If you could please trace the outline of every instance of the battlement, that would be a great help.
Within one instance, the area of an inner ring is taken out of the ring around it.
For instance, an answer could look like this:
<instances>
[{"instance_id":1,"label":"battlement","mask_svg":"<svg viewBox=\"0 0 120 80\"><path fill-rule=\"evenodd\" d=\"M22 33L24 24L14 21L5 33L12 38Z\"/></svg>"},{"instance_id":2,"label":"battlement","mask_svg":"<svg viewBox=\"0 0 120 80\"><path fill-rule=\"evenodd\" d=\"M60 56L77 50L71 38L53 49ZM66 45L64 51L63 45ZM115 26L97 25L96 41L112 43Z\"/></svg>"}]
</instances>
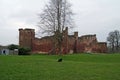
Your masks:
<instances>
[{"instance_id":1,"label":"battlement","mask_svg":"<svg viewBox=\"0 0 120 80\"><path fill-rule=\"evenodd\" d=\"M82 38L89 38L96 37L96 34L92 35L84 35L80 37Z\"/></svg>"},{"instance_id":2,"label":"battlement","mask_svg":"<svg viewBox=\"0 0 120 80\"><path fill-rule=\"evenodd\" d=\"M26 29L20 28L19 31L30 31L35 32L35 29L25 28Z\"/></svg>"}]
</instances>

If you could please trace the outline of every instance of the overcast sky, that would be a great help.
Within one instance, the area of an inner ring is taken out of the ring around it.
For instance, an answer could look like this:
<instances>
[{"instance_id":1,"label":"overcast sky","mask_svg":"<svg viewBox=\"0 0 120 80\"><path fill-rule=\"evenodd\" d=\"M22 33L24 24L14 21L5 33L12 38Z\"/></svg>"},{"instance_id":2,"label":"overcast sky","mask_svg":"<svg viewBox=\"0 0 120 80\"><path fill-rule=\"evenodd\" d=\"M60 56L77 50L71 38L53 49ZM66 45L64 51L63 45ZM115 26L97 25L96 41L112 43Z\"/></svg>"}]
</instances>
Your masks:
<instances>
[{"instance_id":1,"label":"overcast sky","mask_svg":"<svg viewBox=\"0 0 120 80\"><path fill-rule=\"evenodd\" d=\"M68 0L72 5L72 9L75 14L74 16L74 20L76 25L76 28L72 30L74 31L72 32L77 31L79 32L79 36L89 34L97 34L98 41L106 41L106 37L107 37L109 32L115 30L120 30L120 0ZM35 28L37 32L37 23L39 20L37 14L41 13L44 8L45 4L47 4L49 0L0 0L0 45L17 44L18 44L18 37L19 39L18 30L20 28Z\"/></svg>"}]
</instances>

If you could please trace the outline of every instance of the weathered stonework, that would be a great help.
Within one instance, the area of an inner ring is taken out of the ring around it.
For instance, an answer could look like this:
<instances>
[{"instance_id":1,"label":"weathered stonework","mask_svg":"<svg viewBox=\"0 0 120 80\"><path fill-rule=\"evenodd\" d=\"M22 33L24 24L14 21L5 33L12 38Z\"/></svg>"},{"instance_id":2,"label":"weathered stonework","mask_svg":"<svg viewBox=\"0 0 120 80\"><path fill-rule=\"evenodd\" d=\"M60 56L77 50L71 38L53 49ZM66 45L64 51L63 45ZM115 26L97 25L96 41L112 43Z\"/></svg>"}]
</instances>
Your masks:
<instances>
[{"instance_id":1,"label":"weathered stonework","mask_svg":"<svg viewBox=\"0 0 120 80\"><path fill-rule=\"evenodd\" d=\"M107 43L105 42L98 42L96 36L97 35L86 35L79 37L78 36L78 32L75 32L74 35L68 35L68 28L66 28L63 33L64 37L63 35L62 49L62 53L64 54L71 53L77 53L86 52L91 53L89 52L100 53L106 53L107 51ZM53 49L53 45L54 43L52 42L53 36L45 37L40 38L40 39L35 37L35 30L33 29L19 29L19 45L23 47L27 47L31 49L34 52L38 52L47 54L49 53L53 54L51 52Z\"/></svg>"}]
</instances>

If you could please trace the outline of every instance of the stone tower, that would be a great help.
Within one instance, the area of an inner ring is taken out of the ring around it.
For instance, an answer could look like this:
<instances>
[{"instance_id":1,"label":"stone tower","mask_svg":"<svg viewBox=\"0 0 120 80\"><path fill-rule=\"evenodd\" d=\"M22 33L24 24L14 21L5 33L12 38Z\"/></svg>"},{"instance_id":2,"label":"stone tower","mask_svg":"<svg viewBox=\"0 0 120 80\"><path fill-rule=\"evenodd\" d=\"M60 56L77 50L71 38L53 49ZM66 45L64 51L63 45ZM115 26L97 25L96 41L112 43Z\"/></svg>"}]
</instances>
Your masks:
<instances>
[{"instance_id":1,"label":"stone tower","mask_svg":"<svg viewBox=\"0 0 120 80\"><path fill-rule=\"evenodd\" d=\"M74 36L75 40L74 45L74 51L73 49L74 53L78 53L77 44L78 46L78 32L74 32Z\"/></svg>"},{"instance_id":2,"label":"stone tower","mask_svg":"<svg viewBox=\"0 0 120 80\"><path fill-rule=\"evenodd\" d=\"M19 45L22 47L24 47L32 49L32 44L35 37L35 30L33 29L19 29Z\"/></svg>"},{"instance_id":3,"label":"stone tower","mask_svg":"<svg viewBox=\"0 0 120 80\"><path fill-rule=\"evenodd\" d=\"M66 27L66 28L63 32L63 42L62 44L63 46L62 45L63 49L62 53L64 53L65 54L69 52L68 49L68 27Z\"/></svg>"}]
</instances>

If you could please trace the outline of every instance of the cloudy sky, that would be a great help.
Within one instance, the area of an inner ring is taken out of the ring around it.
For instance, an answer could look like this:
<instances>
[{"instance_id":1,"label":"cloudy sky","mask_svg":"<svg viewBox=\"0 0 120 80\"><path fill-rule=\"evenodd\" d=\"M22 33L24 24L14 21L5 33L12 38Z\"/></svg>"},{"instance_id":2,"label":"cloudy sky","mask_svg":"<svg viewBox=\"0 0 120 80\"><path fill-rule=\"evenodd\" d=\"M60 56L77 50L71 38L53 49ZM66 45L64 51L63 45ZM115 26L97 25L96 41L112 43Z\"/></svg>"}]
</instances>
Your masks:
<instances>
[{"instance_id":1,"label":"cloudy sky","mask_svg":"<svg viewBox=\"0 0 120 80\"><path fill-rule=\"evenodd\" d=\"M79 32L79 36L89 34L97 34L98 41L106 41L106 37L107 37L109 32L115 30L120 30L120 0L69 0L69 1L72 5L72 9L75 14L74 16L74 20L76 25L76 28L72 30L74 31L72 32L77 31ZM39 20L37 14L41 13L44 8L45 4L47 4L49 0L0 0L0 45L17 44L18 44L18 37L19 39L18 30L20 28L35 28L37 32L38 29L36 25Z\"/></svg>"}]
</instances>

